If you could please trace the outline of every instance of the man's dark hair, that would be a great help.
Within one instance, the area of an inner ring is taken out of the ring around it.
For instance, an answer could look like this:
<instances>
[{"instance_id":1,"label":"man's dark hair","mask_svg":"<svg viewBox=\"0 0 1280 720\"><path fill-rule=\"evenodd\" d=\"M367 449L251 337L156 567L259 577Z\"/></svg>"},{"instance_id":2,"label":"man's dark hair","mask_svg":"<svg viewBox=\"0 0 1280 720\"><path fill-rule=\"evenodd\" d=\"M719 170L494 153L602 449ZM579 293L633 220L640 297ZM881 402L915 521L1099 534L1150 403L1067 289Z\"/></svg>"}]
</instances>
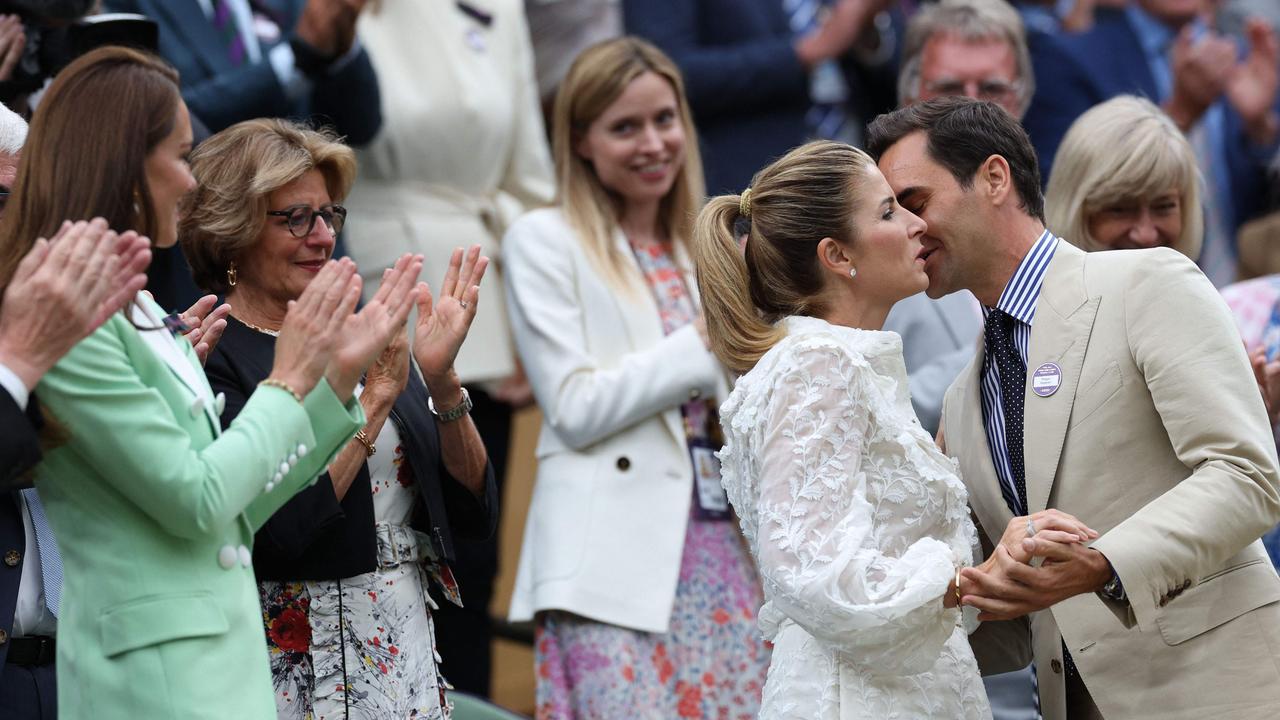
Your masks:
<instances>
[{"instance_id":1,"label":"man's dark hair","mask_svg":"<svg viewBox=\"0 0 1280 720\"><path fill-rule=\"evenodd\" d=\"M954 95L917 103L877 117L868 127L867 152L877 160L893 145L913 132L924 131L927 139L926 148L930 157L948 170L963 189L970 189L978 169L991 155L1000 155L1008 162L1021 208L1044 223L1044 205L1036 152L1025 130L1008 112L993 103Z\"/></svg>"}]
</instances>

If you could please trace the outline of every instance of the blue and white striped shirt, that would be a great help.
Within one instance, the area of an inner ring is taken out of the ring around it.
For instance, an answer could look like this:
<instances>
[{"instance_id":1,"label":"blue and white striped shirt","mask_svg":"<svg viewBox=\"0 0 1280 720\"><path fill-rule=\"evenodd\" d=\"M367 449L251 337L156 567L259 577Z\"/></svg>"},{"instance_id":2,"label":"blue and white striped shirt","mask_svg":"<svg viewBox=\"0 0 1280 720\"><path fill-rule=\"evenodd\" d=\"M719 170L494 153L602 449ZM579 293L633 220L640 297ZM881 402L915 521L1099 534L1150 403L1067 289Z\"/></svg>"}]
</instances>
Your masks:
<instances>
[{"instance_id":1,"label":"blue and white striped shirt","mask_svg":"<svg viewBox=\"0 0 1280 720\"><path fill-rule=\"evenodd\" d=\"M1029 342L1038 299L1046 270L1056 250L1058 239L1046 229L1033 245L1016 270L1001 294L996 307L1018 320L1013 329L1014 343L1025 367L1027 362ZM1005 436L1005 421L1001 395L998 366L984 347L982 375L982 408L986 435L999 482L1009 490L1007 494L1020 504L1015 487ZM1027 515L1027 508L1015 508L1015 515ZM983 307L984 321L991 309Z\"/></svg>"}]
</instances>

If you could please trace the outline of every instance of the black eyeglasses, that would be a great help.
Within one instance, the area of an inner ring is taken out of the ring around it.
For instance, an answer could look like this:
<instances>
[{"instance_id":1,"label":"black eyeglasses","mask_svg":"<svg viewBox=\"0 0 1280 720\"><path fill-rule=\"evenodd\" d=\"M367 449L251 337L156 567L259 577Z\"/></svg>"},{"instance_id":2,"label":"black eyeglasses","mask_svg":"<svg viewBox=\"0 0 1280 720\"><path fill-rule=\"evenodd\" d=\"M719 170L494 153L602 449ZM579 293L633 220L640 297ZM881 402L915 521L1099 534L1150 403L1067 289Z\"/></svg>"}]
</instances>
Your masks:
<instances>
[{"instance_id":1,"label":"black eyeglasses","mask_svg":"<svg viewBox=\"0 0 1280 720\"><path fill-rule=\"evenodd\" d=\"M299 205L276 211L267 211L266 215L285 217L291 234L297 238L307 238L313 230L316 218L321 218L327 227L335 236L341 231L348 211L344 207L337 205L331 205L318 209L314 209L307 205Z\"/></svg>"}]
</instances>

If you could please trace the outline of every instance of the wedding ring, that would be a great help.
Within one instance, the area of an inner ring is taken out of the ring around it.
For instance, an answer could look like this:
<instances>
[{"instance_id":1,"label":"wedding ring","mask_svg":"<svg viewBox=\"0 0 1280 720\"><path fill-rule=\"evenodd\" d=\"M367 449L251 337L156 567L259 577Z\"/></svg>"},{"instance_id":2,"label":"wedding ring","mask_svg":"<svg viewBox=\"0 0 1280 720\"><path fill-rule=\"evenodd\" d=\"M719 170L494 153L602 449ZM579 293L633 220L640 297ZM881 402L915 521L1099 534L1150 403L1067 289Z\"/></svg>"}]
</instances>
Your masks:
<instances>
[{"instance_id":1,"label":"wedding ring","mask_svg":"<svg viewBox=\"0 0 1280 720\"><path fill-rule=\"evenodd\" d=\"M1035 537L1036 531L1032 517L1028 517L1027 522L1027 537Z\"/></svg>"},{"instance_id":2,"label":"wedding ring","mask_svg":"<svg viewBox=\"0 0 1280 720\"><path fill-rule=\"evenodd\" d=\"M467 309L469 305L467 301L463 300L460 300L459 303L460 305L464 310Z\"/></svg>"}]
</instances>

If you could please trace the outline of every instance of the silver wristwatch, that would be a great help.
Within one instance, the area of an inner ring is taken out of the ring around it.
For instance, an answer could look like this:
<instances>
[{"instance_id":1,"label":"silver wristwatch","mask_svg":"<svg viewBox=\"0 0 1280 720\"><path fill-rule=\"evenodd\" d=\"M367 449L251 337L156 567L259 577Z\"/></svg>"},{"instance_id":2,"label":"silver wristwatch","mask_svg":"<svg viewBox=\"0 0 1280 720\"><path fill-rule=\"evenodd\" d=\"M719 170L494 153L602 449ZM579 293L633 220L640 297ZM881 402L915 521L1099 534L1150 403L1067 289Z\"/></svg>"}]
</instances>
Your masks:
<instances>
[{"instance_id":1,"label":"silver wristwatch","mask_svg":"<svg viewBox=\"0 0 1280 720\"><path fill-rule=\"evenodd\" d=\"M439 422L446 423L459 419L470 412L473 406L466 388L461 387L462 399L457 405L443 412L439 412L435 407L433 398L428 397L428 406L431 413L436 417Z\"/></svg>"},{"instance_id":2,"label":"silver wristwatch","mask_svg":"<svg viewBox=\"0 0 1280 720\"><path fill-rule=\"evenodd\" d=\"M1111 578L1105 583L1100 592L1103 596L1116 602L1127 603L1128 601L1127 595L1118 575L1113 570Z\"/></svg>"}]
</instances>

